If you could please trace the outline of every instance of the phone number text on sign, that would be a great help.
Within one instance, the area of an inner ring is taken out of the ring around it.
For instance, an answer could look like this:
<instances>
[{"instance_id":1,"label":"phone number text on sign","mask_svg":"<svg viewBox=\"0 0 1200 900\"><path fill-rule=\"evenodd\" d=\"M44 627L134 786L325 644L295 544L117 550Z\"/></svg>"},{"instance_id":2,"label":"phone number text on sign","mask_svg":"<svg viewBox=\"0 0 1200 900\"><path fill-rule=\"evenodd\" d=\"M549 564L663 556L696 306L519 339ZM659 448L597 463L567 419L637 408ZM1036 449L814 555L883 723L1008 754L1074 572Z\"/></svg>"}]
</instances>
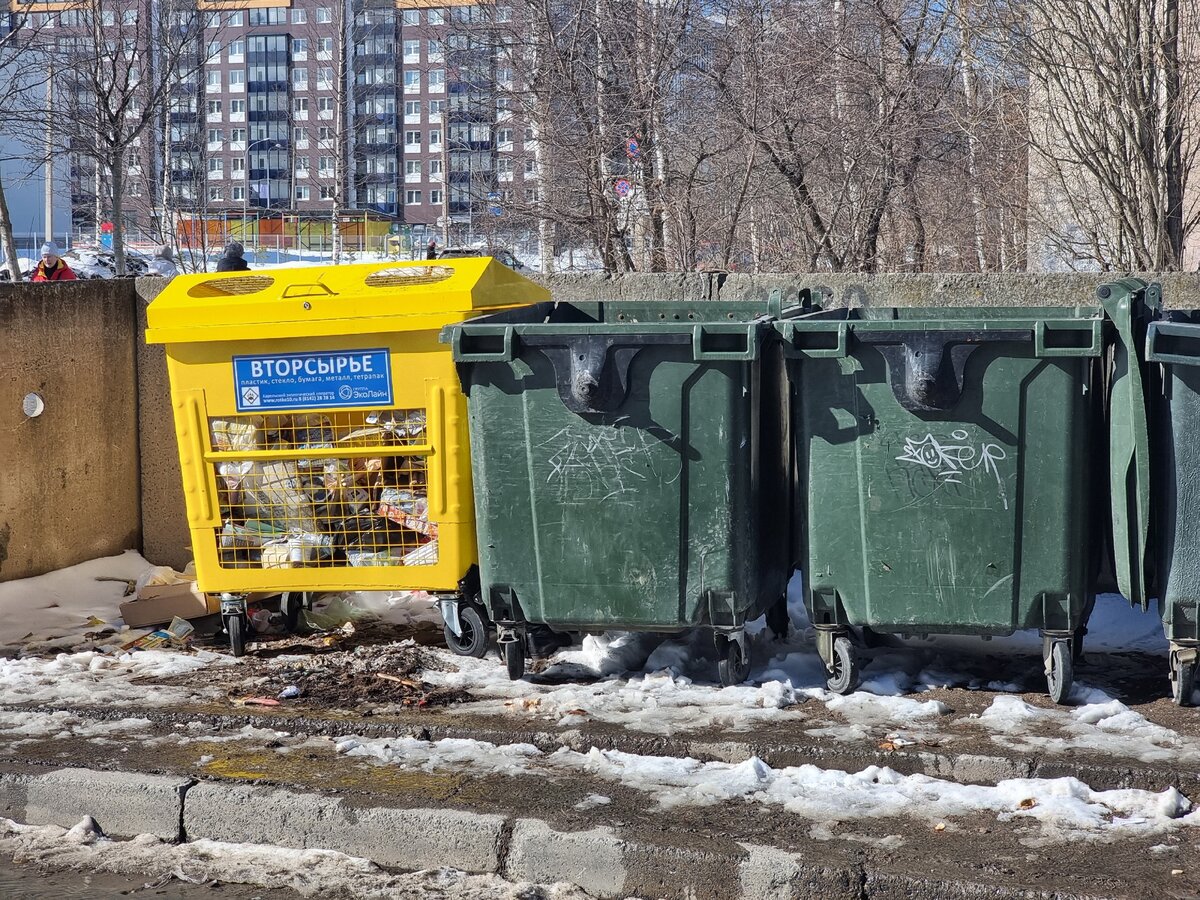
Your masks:
<instances>
[{"instance_id":1,"label":"phone number text on sign","mask_svg":"<svg viewBox=\"0 0 1200 900\"><path fill-rule=\"evenodd\" d=\"M238 412L326 408L350 408L372 406L391 406L393 401L389 351L385 349L235 356L232 360Z\"/></svg>"}]
</instances>

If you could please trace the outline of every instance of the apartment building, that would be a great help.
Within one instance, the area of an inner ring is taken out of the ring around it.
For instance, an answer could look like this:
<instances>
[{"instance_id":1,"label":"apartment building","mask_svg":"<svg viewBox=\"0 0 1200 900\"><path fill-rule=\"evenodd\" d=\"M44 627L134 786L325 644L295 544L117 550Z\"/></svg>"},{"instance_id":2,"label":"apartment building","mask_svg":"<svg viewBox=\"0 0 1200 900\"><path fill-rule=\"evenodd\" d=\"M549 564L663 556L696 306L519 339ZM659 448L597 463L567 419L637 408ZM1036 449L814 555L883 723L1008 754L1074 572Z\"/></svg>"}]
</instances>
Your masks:
<instances>
[{"instance_id":1,"label":"apartment building","mask_svg":"<svg viewBox=\"0 0 1200 900\"><path fill-rule=\"evenodd\" d=\"M145 132L130 160L124 213L131 230L177 220L219 222L222 234L261 235L273 219L312 223L311 232L337 212L361 212L455 242L482 238L503 225L507 207L533 175L521 162L525 129L514 120L507 93L512 90L512 68L502 62L511 40L498 38L490 26L511 21L512 9L453 0L208 0L167 12L154 0L99 0L81 10L77 2L44 3L41 23L67 44L92 39L86 20L112 22L134 54L147 61L142 77L172 80L159 123ZM165 15L202 17L193 40L173 72L152 71L155 55L136 23ZM73 222L77 230L92 229L107 216L112 196L82 155L71 163Z\"/></svg>"}]
</instances>

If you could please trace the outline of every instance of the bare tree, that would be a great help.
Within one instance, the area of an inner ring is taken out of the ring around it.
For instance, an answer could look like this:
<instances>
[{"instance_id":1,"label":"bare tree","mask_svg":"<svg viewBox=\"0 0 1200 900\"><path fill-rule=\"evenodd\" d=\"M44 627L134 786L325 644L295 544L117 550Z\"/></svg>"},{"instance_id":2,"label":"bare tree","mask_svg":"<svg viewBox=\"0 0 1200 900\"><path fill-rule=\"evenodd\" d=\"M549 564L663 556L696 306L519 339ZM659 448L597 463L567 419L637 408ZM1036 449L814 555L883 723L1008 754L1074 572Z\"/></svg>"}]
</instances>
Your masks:
<instances>
[{"instance_id":1,"label":"bare tree","mask_svg":"<svg viewBox=\"0 0 1200 900\"><path fill-rule=\"evenodd\" d=\"M70 15L76 37L59 64L66 90L60 108L61 151L92 161L100 183L107 188L96 201L109 211L113 227L113 249L117 274L125 275L125 214L127 167L137 154L139 137L151 134L167 105L175 83L195 81L205 62L204 17L193 0L147 0L134 4L120 0L83 0L62 14Z\"/></svg>"},{"instance_id":2,"label":"bare tree","mask_svg":"<svg viewBox=\"0 0 1200 900\"><path fill-rule=\"evenodd\" d=\"M1031 214L1039 228L1041 264L1088 269L1176 270L1182 267L1185 242L1196 226L1200 208L1189 186L1189 173L1194 170L1200 150L1197 116L1200 112L1200 18L1176 0L1109 0L1104 4L1053 0L1026 0L1022 9L1010 12L1008 44L1022 49L1030 81L1029 136L1032 149L1031 178L1039 193L1031 202Z\"/></svg>"}]
</instances>

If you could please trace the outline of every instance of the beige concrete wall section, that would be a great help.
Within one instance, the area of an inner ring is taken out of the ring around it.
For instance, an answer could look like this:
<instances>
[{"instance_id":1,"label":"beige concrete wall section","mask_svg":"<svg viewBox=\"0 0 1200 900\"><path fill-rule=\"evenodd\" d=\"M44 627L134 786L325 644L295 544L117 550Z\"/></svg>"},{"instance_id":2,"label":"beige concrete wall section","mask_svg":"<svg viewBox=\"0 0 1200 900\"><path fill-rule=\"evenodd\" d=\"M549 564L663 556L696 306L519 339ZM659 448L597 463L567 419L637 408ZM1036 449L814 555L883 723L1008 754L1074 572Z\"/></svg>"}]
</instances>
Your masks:
<instances>
[{"instance_id":1,"label":"beige concrete wall section","mask_svg":"<svg viewBox=\"0 0 1200 900\"><path fill-rule=\"evenodd\" d=\"M140 546L138 438L134 351L135 327L133 303L128 283L91 281L61 284L0 286L0 582L26 577ZM21 401L31 391L44 397L45 411L35 419L26 417Z\"/></svg>"},{"instance_id":2,"label":"beige concrete wall section","mask_svg":"<svg viewBox=\"0 0 1200 900\"><path fill-rule=\"evenodd\" d=\"M712 276L716 282L714 295L722 299L761 299L777 288L782 291L785 306L796 303L801 289L821 293L826 307L901 306L969 307L974 306L1053 306L1096 305L1096 287L1123 276L1111 274L1017 274L995 275L961 274L811 274L732 274ZM1141 277L1162 282L1166 304L1174 308L1200 308L1200 273L1177 273Z\"/></svg>"},{"instance_id":3,"label":"beige concrete wall section","mask_svg":"<svg viewBox=\"0 0 1200 900\"><path fill-rule=\"evenodd\" d=\"M145 341L146 307L168 282L161 278L139 278L136 283L137 332L136 336L142 489L141 496L141 515L143 531L143 555L153 563L182 569L192 558L173 417L163 344L147 345Z\"/></svg>"}]
</instances>

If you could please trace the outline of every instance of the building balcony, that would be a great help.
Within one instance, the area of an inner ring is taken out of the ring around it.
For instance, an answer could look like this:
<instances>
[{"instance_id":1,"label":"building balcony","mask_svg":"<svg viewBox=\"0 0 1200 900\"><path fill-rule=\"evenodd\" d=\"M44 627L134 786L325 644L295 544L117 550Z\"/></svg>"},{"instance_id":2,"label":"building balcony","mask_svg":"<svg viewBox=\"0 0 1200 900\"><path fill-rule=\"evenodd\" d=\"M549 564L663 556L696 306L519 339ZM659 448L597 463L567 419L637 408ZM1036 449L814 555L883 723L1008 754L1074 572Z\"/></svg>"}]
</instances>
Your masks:
<instances>
[{"instance_id":1,"label":"building balcony","mask_svg":"<svg viewBox=\"0 0 1200 900\"><path fill-rule=\"evenodd\" d=\"M250 181L279 180L288 180L290 177L290 169L286 167L278 168L250 168L249 173Z\"/></svg>"},{"instance_id":2,"label":"building balcony","mask_svg":"<svg viewBox=\"0 0 1200 900\"><path fill-rule=\"evenodd\" d=\"M285 80L279 81L247 81L247 89L249 93L278 93L287 94L289 89L289 82Z\"/></svg>"}]
</instances>

